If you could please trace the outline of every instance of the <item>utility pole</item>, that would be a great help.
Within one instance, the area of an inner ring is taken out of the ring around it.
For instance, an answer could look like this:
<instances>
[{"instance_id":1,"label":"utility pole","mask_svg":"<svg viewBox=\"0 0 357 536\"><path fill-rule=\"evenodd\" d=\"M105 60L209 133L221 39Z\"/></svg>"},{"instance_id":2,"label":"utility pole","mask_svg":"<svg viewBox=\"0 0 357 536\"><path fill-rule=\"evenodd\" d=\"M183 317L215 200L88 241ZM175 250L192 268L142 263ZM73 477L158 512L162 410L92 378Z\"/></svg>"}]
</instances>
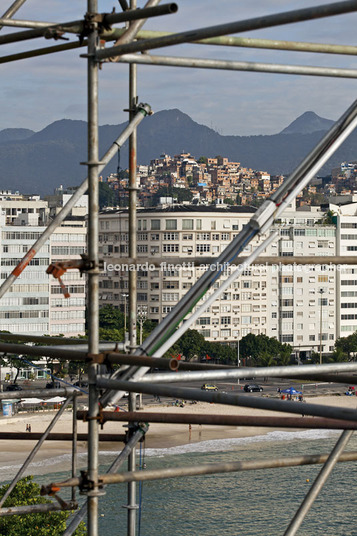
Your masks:
<instances>
[{"instance_id":1,"label":"utility pole","mask_svg":"<svg viewBox=\"0 0 357 536\"><path fill-rule=\"evenodd\" d=\"M320 295L320 364L322 364L322 310L323 300L322 296L324 292L324 289L322 288L321 287L319 291Z\"/></svg>"},{"instance_id":2,"label":"utility pole","mask_svg":"<svg viewBox=\"0 0 357 536\"><path fill-rule=\"evenodd\" d=\"M124 299L124 344L126 344L127 340L127 299L129 295L125 293L123 293L122 296Z\"/></svg>"},{"instance_id":3,"label":"utility pole","mask_svg":"<svg viewBox=\"0 0 357 536\"><path fill-rule=\"evenodd\" d=\"M238 335L237 346L237 368L241 367L240 366L240 344L239 337ZM240 380L238 377L238 382L237 380L238 385L240 384Z\"/></svg>"}]
</instances>

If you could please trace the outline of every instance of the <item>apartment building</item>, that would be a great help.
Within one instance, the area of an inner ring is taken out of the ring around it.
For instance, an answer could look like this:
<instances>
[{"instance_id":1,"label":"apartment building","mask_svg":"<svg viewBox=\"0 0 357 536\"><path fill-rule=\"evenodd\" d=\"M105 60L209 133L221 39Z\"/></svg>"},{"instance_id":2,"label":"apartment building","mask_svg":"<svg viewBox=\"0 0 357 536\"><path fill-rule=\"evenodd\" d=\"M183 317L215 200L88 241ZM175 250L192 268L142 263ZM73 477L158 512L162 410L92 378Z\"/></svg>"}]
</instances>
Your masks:
<instances>
[{"instance_id":1,"label":"apartment building","mask_svg":"<svg viewBox=\"0 0 357 536\"><path fill-rule=\"evenodd\" d=\"M356 265L351 265L339 266L336 272L337 306L339 313L337 317L337 330L338 336L343 337L350 335L357 330L357 195L353 195L332 197L330 207L334 214L333 219L336 220L337 232L337 241L336 254L340 256L356 257Z\"/></svg>"},{"instance_id":2,"label":"apartment building","mask_svg":"<svg viewBox=\"0 0 357 536\"><path fill-rule=\"evenodd\" d=\"M86 250L86 233L85 210L86 200L81 199L70 215L56 230L0 301L0 329L16 333L32 335L40 335L44 334L74 336L83 335L85 331L85 281L76 269L69 271L62 277L70 293L70 298L65 298L57 279L46 273L47 268L52 262L71 259L78 259ZM19 194L3 193L4 200L0 197L0 228L1 236L0 259L0 279L3 283L33 244L42 234L49 220L50 207L48 202L41 200L36 196L32 199L25 199ZM57 195L55 207L59 206ZM67 198L63 197L61 202L65 203Z\"/></svg>"},{"instance_id":3,"label":"apartment building","mask_svg":"<svg viewBox=\"0 0 357 536\"><path fill-rule=\"evenodd\" d=\"M278 257L299 256L334 256L336 252L336 227L321 225L322 211L309 206L307 212L297 211L293 205L276 226L280 236L266 251L265 256L277 257L276 263L266 265L263 255L258 265L251 266L232 285L197 321L195 328L210 341L220 341L230 344L237 344L238 340L249 333L273 336L292 345L297 355L309 355L312 350L319 351L321 338L323 353L332 351L336 333L336 294L335 269L327 264L307 266L281 266ZM137 292L138 310L145 309L150 319L159 322L183 296L206 269L206 266L194 266L193 260L205 257L217 257L250 219L256 209L249 207L224 207L181 206L162 209L143 209L138 211L137 255L143 266L138 272ZM128 272L120 268L128 254L128 216L125 210L105 211L100 216L100 252L106 264L100 282L100 304L104 305L109 303L124 310L128 285ZM245 249L241 256L247 256L265 237L257 237ZM213 285L216 289L227 273ZM153 260L160 265L154 266Z\"/></svg>"}]
</instances>

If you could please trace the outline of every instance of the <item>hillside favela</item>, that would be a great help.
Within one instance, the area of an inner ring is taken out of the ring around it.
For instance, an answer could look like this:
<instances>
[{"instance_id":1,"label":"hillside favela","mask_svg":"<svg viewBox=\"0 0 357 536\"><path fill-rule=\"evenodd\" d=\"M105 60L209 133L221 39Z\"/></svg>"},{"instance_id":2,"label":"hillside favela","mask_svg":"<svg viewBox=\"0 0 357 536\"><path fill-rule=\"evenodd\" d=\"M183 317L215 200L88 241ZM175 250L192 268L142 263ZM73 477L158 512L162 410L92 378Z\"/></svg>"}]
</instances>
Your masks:
<instances>
[{"instance_id":1,"label":"hillside favela","mask_svg":"<svg viewBox=\"0 0 357 536\"><path fill-rule=\"evenodd\" d=\"M356 536L355 471L357 455L357 237L357 104L354 87L356 46L347 43L357 24L357 3L348 0L310 6L309 0L238 2L121 0L115 6L103 0L87 0L79 14L77 3L63 0L59 14L54 3L14 1L0 18L2 116L0 132L0 536L279 536Z\"/></svg>"}]
</instances>

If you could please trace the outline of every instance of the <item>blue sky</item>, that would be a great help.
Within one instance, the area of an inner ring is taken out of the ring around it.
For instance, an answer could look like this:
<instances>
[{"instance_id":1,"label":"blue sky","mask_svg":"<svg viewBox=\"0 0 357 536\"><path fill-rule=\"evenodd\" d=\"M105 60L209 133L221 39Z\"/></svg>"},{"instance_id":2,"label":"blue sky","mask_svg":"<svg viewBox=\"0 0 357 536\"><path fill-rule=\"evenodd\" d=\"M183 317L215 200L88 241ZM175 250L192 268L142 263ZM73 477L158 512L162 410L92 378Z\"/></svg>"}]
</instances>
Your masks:
<instances>
[{"instance_id":1,"label":"blue sky","mask_svg":"<svg viewBox=\"0 0 357 536\"><path fill-rule=\"evenodd\" d=\"M154 111L178 108L199 123L206 125L225 135L242 135L273 134L279 132L305 111L310 110L327 119L337 119L356 98L357 80L352 80L258 73L216 71L144 66L138 65L138 100L150 103ZM0 128L23 127L38 131L54 121L65 118L86 120L86 60L79 57L86 49L72 51L0 65L0 96L2 104ZM153 19L147 22L145 29L177 32L325 3L314 0L177 0L179 9L176 14ZM241 61L356 68L356 59L352 56L299 53L242 48L215 47L189 44L154 51L152 53L192 57L227 59ZM353 44L357 22L357 13L240 34L246 37L333 43L340 44ZM99 124L116 124L127 120L127 114L122 110L128 106L128 66L124 64L105 64L99 75L100 115ZM52 0L28 0L12 18L60 22L83 18L87 5L86 1ZM25 50L61 43L37 39L16 44L2 46L2 56ZM98 11L110 12L114 6L120 11L119 2L112 0L98 0ZM10 0L2 6L2 13L12 4ZM3 28L2 35L16 30ZM138 6L143 7L144 1L138 0Z\"/></svg>"}]
</instances>

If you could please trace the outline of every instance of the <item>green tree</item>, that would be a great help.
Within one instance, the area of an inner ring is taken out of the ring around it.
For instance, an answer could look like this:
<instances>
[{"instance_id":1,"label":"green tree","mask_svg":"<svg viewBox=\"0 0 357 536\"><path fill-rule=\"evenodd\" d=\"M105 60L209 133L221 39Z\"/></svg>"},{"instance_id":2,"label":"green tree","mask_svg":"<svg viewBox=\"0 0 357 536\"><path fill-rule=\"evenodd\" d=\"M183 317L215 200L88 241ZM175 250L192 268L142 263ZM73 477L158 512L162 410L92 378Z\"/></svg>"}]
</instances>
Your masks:
<instances>
[{"instance_id":1,"label":"green tree","mask_svg":"<svg viewBox=\"0 0 357 536\"><path fill-rule=\"evenodd\" d=\"M177 199L178 204L184 201L192 201L193 195L191 191L185 188L161 187L163 188L159 188L152 198L152 205L155 206L159 203L161 197L172 197L173 199Z\"/></svg>"},{"instance_id":2,"label":"green tree","mask_svg":"<svg viewBox=\"0 0 357 536\"><path fill-rule=\"evenodd\" d=\"M58 536L62 535L66 527L66 521L70 515L70 511L54 511L56 512L37 513L20 516L16 515L0 517L0 536ZM27 476L19 481L5 502L3 507L14 507L27 505L44 504L51 503L52 501L40 496L40 486L34 482L32 476ZM84 523L81 523L78 528L74 533L75 536L85 536L87 533ZM0 488L0 496L1 498L4 494L10 485L5 485Z\"/></svg>"},{"instance_id":3,"label":"green tree","mask_svg":"<svg viewBox=\"0 0 357 536\"><path fill-rule=\"evenodd\" d=\"M99 205L101 209L105 207L116 206L118 203L117 195L116 194L108 185L108 184L103 182L99 182Z\"/></svg>"},{"instance_id":4,"label":"green tree","mask_svg":"<svg viewBox=\"0 0 357 536\"><path fill-rule=\"evenodd\" d=\"M173 355L181 354L185 356L189 360L195 357L195 356L199 357L204 354L207 346L205 339L198 331L188 329L176 343L170 348L166 354L167 357L171 357Z\"/></svg>"},{"instance_id":5,"label":"green tree","mask_svg":"<svg viewBox=\"0 0 357 536\"><path fill-rule=\"evenodd\" d=\"M229 198L224 198L224 203L228 205L233 206L235 204L233 199Z\"/></svg>"},{"instance_id":6,"label":"green tree","mask_svg":"<svg viewBox=\"0 0 357 536\"><path fill-rule=\"evenodd\" d=\"M343 353L347 356L347 361L353 360L352 359L352 354L355 354L357 351L357 332L356 332L346 337L341 337L336 340L335 345L335 351L339 351Z\"/></svg>"},{"instance_id":7,"label":"green tree","mask_svg":"<svg viewBox=\"0 0 357 536\"><path fill-rule=\"evenodd\" d=\"M274 361L280 365L286 365L290 363L290 358L292 349L290 345L280 343L276 338L261 334L257 335L249 334L241 339L240 344L240 353L242 357L250 361L249 365L270 366L265 363L271 362L272 364Z\"/></svg>"},{"instance_id":8,"label":"green tree","mask_svg":"<svg viewBox=\"0 0 357 536\"><path fill-rule=\"evenodd\" d=\"M99 324L100 328L107 329L119 329L124 327L124 319L125 321L124 314L119 309L114 307L111 305L106 305L101 307L99 311Z\"/></svg>"},{"instance_id":9,"label":"green tree","mask_svg":"<svg viewBox=\"0 0 357 536\"><path fill-rule=\"evenodd\" d=\"M208 161L208 158L205 156L200 156L198 160L197 159L197 163L202 163L207 165Z\"/></svg>"}]
</instances>

